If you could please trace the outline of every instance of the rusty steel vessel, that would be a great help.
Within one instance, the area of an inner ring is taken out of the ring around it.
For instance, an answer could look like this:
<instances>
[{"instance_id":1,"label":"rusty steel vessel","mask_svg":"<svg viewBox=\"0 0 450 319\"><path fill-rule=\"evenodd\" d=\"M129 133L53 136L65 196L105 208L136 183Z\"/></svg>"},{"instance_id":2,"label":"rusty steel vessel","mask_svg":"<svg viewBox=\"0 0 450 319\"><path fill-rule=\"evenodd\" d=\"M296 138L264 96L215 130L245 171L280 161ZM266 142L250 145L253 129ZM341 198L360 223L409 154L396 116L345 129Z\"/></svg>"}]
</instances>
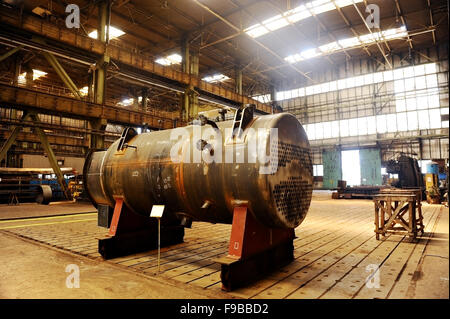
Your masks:
<instances>
[{"instance_id":1,"label":"rusty steel vessel","mask_svg":"<svg viewBox=\"0 0 450 319\"><path fill-rule=\"evenodd\" d=\"M211 222L216 223L232 223L234 206L244 202L257 221L268 227L277 228L296 228L306 216L311 201L313 180L312 166L309 142L305 131L300 123L292 114L281 113L245 119L205 123L167 130L138 134L132 131L124 134L106 150L91 153L86 160L84 171L86 189L93 203L115 207L115 196L121 196L127 208L137 214L148 216L154 204L162 204L166 206L162 223L172 224L182 220ZM219 133L214 141L204 134L200 137L195 134L198 129ZM262 161L260 152L253 146L255 140L262 146L267 160ZM198 152L205 158L222 158L218 161L195 160L194 152ZM237 127L242 129L235 134L232 129ZM229 154L233 154L233 160L229 162ZM244 159L237 159L244 154Z\"/></svg>"}]
</instances>

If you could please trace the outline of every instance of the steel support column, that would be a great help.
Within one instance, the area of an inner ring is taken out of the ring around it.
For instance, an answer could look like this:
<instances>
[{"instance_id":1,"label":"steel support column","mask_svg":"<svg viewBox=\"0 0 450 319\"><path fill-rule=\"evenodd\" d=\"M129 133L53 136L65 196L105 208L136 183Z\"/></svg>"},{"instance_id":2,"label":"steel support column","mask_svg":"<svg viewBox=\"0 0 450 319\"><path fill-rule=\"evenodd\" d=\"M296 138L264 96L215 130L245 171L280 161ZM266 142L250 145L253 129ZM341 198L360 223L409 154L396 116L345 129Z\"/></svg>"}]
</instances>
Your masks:
<instances>
[{"instance_id":1,"label":"steel support column","mask_svg":"<svg viewBox=\"0 0 450 319\"><path fill-rule=\"evenodd\" d=\"M235 92L241 95L243 95L242 86L242 69L240 65L235 68Z\"/></svg>"},{"instance_id":2,"label":"steel support column","mask_svg":"<svg viewBox=\"0 0 450 319\"><path fill-rule=\"evenodd\" d=\"M187 85L184 93L182 97L182 116L185 121L188 121L197 116L198 112L198 98L199 94L195 90L193 85ZM193 75L197 76L199 71L198 55L192 55L190 51L190 47L187 35L181 41L182 67L183 72Z\"/></svg>"},{"instance_id":3,"label":"steel support column","mask_svg":"<svg viewBox=\"0 0 450 319\"><path fill-rule=\"evenodd\" d=\"M191 52L191 56L190 57L191 63L190 74L194 76L198 76L199 74L199 53L198 51L194 53Z\"/></svg>"},{"instance_id":4,"label":"steel support column","mask_svg":"<svg viewBox=\"0 0 450 319\"><path fill-rule=\"evenodd\" d=\"M273 86L271 86L270 94L270 98L272 102L275 102L276 100L276 88Z\"/></svg>"},{"instance_id":5,"label":"steel support column","mask_svg":"<svg viewBox=\"0 0 450 319\"><path fill-rule=\"evenodd\" d=\"M90 148L99 149L103 149L104 147L104 135L94 134L90 134ZM107 123L107 119L100 118L95 120L90 120L89 123L90 129L98 131L105 131Z\"/></svg>"},{"instance_id":6,"label":"steel support column","mask_svg":"<svg viewBox=\"0 0 450 319\"><path fill-rule=\"evenodd\" d=\"M181 42L181 46L182 64L182 71L185 73L191 73L190 70L190 61L189 42L187 38L188 37L184 37Z\"/></svg>"},{"instance_id":7,"label":"steel support column","mask_svg":"<svg viewBox=\"0 0 450 319\"><path fill-rule=\"evenodd\" d=\"M49 160L51 166L54 172L57 177L58 182L61 188L65 195L66 199L71 199L71 195L63 175L57 163L56 157L49 143L46 135L43 130L39 127L34 127L40 139L42 145L46 153ZM41 122L37 114L31 114L31 119L37 123Z\"/></svg>"},{"instance_id":8,"label":"steel support column","mask_svg":"<svg viewBox=\"0 0 450 319\"><path fill-rule=\"evenodd\" d=\"M148 92L149 92L148 88L142 88L141 93L142 99L141 103L141 107L143 111L147 111L148 101Z\"/></svg>"},{"instance_id":9,"label":"steel support column","mask_svg":"<svg viewBox=\"0 0 450 319\"><path fill-rule=\"evenodd\" d=\"M46 52L42 53L49 63L53 68L64 83L69 89L71 91L75 98L80 99L81 99L81 95L77 87L66 72L55 56L50 53Z\"/></svg>"},{"instance_id":10,"label":"steel support column","mask_svg":"<svg viewBox=\"0 0 450 319\"><path fill-rule=\"evenodd\" d=\"M197 50L194 54L192 51L189 51L191 64L190 62L190 74L194 76L198 76L199 72L199 53ZM198 114L199 96L198 92L194 90L192 86L190 93L190 101L192 113L192 118L197 117Z\"/></svg>"},{"instance_id":11,"label":"steel support column","mask_svg":"<svg viewBox=\"0 0 450 319\"><path fill-rule=\"evenodd\" d=\"M0 150L0 163L4 157L6 161L6 156L8 151L13 144L21 128L20 126L14 126L12 132L6 141L5 141ZM21 121L25 121L31 115L27 112L24 112L23 117L22 115Z\"/></svg>"},{"instance_id":12,"label":"steel support column","mask_svg":"<svg viewBox=\"0 0 450 319\"><path fill-rule=\"evenodd\" d=\"M187 38L188 37L184 37L181 42L182 67L182 71L186 73L190 73L190 63L189 42ZM191 112L190 107L190 101L189 94L190 88L188 85L182 97L182 112L181 110L183 120L188 121L189 121Z\"/></svg>"},{"instance_id":13,"label":"steel support column","mask_svg":"<svg viewBox=\"0 0 450 319\"><path fill-rule=\"evenodd\" d=\"M103 55L97 62L94 77L94 102L100 104L104 104L105 98L106 84L107 68L110 60L107 51L107 46ZM111 6L111 2L108 0L99 2L98 7L98 26L97 30L98 40L99 40L107 45L109 43L109 34ZM100 135L91 135L91 148L104 148L104 136ZM98 119L98 120L89 121L92 129L99 130L105 130L107 124L105 119Z\"/></svg>"}]
</instances>

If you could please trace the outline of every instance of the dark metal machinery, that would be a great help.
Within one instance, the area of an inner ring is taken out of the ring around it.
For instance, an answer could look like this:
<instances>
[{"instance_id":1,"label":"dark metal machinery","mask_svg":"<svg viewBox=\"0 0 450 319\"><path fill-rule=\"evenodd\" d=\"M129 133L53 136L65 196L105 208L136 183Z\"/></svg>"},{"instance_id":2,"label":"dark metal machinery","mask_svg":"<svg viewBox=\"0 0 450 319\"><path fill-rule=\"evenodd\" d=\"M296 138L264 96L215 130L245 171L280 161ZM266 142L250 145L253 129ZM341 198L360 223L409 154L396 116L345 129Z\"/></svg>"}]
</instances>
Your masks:
<instances>
[{"instance_id":1,"label":"dark metal machinery","mask_svg":"<svg viewBox=\"0 0 450 319\"><path fill-rule=\"evenodd\" d=\"M348 199L355 198L372 198L376 195L385 190L389 190L393 187L399 189L413 189L418 188L424 190L424 183L420 168L416 159L402 154L395 160L389 160L386 164L386 172L390 174L398 174L398 179L393 182L392 185L372 186L359 186L347 187L345 181L338 181L338 186L337 191L332 193L332 198L335 199L344 198Z\"/></svg>"},{"instance_id":2,"label":"dark metal machinery","mask_svg":"<svg viewBox=\"0 0 450 319\"><path fill-rule=\"evenodd\" d=\"M419 168L417 160L411 157L404 155L400 155L397 160L391 160L387 162L386 169L387 173L398 174L398 181L392 186L400 188L424 188L424 183L420 168Z\"/></svg>"},{"instance_id":3,"label":"dark metal machinery","mask_svg":"<svg viewBox=\"0 0 450 319\"><path fill-rule=\"evenodd\" d=\"M99 251L105 259L156 247L157 230L155 224L149 217L153 204L164 204L166 208L161 224L161 246L183 242L184 227L189 227L192 221L233 224L228 257L221 258L223 288L229 290L239 286L275 268L290 262L293 258L294 229L303 221L309 208L312 194L313 176L309 143L304 129L295 117L286 113L253 117L252 107L246 107L237 112L233 121L213 122L201 119L188 127L138 134L132 129L127 129L119 140L113 143L109 149L89 153L84 168L85 187L92 201L99 209L99 215L110 228L110 237L99 240Z\"/></svg>"}]
</instances>

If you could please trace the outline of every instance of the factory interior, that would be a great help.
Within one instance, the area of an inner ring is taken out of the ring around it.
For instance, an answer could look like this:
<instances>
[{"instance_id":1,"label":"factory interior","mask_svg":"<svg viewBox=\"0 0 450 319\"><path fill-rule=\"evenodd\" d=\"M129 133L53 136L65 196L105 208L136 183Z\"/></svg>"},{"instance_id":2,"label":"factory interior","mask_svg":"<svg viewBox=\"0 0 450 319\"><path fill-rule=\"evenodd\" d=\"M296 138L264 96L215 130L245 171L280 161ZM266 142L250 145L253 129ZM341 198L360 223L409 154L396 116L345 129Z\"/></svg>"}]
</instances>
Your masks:
<instances>
[{"instance_id":1,"label":"factory interior","mask_svg":"<svg viewBox=\"0 0 450 319\"><path fill-rule=\"evenodd\" d=\"M0 299L141 299L258 301L245 308L225 306L214 312L265 313L263 300L344 299L449 299L449 6L446 0L75 0L4 0L0 2L0 260ZM200 314L203 308L187 304L187 308L173 308L180 313Z\"/></svg>"}]
</instances>

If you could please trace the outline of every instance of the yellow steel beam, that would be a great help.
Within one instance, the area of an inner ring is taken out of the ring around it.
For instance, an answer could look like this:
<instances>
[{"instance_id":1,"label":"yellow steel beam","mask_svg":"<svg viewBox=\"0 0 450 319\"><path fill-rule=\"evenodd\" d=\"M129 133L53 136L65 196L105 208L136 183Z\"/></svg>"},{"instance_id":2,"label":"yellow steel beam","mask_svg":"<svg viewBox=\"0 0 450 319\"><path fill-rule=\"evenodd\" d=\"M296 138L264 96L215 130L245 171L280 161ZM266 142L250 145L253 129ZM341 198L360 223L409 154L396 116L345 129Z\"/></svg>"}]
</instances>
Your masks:
<instances>
[{"instance_id":1,"label":"yellow steel beam","mask_svg":"<svg viewBox=\"0 0 450 319\"><path fill-rule=\"evenodd\" d=\"M66 182L59 166L58 165L56 157L53 151L46 135L43 130L39 127L34 127L41 141L41 143L46 153L51 166L63 191L65 195L66 199L71 199L71 195ZM31 117L35 122L39 123L40 121L38 115L32 112Z\"/></svg>"},{"instance_id":2,"label":"yellow steel beam","mask_svg":"<svg viewBox=\"0 0 450 319\"><path fill-rule=\"evenodd\" d=\"M21 45L16 47L12 49L11 48L8 52L4 53L1 57L0 55L0 62L4 60L10 56L21 50L24 47Z\"/></svg>"},{"instance_id":3,"label":"yellow steel beam","mask_svg":"<svg viewBox=\"0 0 450 319\"><path fill-rule=\"evenodd\" d=\"M17 137L21 128L20 126L14 126L14 127L10 135L7 139L2 146L0 150L0 161L4 159L2 158L5 158L8 151L13 144ZM25 120L31 115L27 112L25 112L22 117L21 120Z\"/></svg>"}]
</instances>

